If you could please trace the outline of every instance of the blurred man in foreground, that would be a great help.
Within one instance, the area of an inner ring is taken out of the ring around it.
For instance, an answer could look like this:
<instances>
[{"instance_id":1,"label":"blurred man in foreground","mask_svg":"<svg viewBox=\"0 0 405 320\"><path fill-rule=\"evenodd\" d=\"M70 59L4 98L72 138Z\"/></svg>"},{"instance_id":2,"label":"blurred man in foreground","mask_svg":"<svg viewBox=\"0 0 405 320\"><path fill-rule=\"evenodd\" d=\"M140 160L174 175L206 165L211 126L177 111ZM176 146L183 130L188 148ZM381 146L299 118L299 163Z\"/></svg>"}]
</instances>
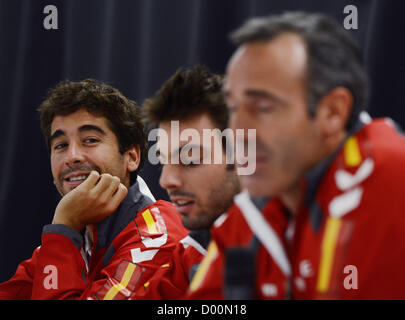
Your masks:
<instances>
[{"instance_id":1,"label":"blurred man in foreground","mask_svg":"<svg viewBox=\"0 0 405 320\"><path fill-rule=\"evenodd\" d=\"M230 226L223 232L213 233L212 251L202 263L208 265L201 271L201 282L190 287L191 298L199 298L219 281L216 275L225 270L222 291L227 292L226 282L232 276L231 265L236 259L224 249L226 242L239 238L248 226L268 255L256 254L254 260L253 281L235 283L234 289L245 294L233 297L256 298L285 296L297 299L396 299L405 298L404 283L405 217L405 202L403 196L405 173L405 140L389 119L372 120L363 111L367 102L367 78L361 53L358 47L341 27L323 15L297 12L251 20L233 33L232 39L239 46L228 63L224 90L230 115L230 127L236 129L256 128L256 171L253 175L240 177L245 191L234 198L236 203L243 208L243 221L235 222L238 216L231 216L222 224ZM281 210L289 221L289 228L284 227L285 242L266 225L272 218L260 213L253 204L262 196L271 196L266 206L273 206L273 213ZM277 268L287 278L283 283L263 281L268 268ZM222 260L226 261L222 269L216 262Z\"/></svg>"}]
</instances>

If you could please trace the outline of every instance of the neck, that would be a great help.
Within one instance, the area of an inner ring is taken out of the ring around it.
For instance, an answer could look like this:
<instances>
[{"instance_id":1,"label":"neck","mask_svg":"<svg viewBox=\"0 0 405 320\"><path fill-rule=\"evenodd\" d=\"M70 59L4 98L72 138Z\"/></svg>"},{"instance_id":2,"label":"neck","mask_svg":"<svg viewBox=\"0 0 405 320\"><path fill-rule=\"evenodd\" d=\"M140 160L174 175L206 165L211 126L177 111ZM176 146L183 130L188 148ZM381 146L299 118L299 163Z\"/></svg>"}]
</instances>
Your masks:
<instances>
[{"instance_id":1,"label":"neck","mask_svg":"<svg viewBox=\"0 0 405 320\"><path fill-rule=\"evenodd\" d=\"M302 190L302 188L298 182L297 184L296 184L292 187L281 195L280 197L283 203L289 211L295 215L299 207L301 198Z\"/></svg>"},{"instance_id":2,"label":"neck","mask_svg":"<svg viewBox=\"0 0 405 320\"><path fill-rule=\"evenodd\" d=\"M93 230L92 225L88 225L87 224L86 229L89 235L89 237L93 243L94 240L93 239Z\"/></svg>"},{"instance_id":3,"label":"neck","mask_svg":"<svg viewBox=\"0 0 405 320\"><path fill-rule=\"evenodd\" d=\"M302 200L303 193L304 191L303 187L301 183L297 182L279 197L288 210L294 214L296 214ZM336 150L346 137L347 133L346 131L342 131L342 132L330 137L325 140L324 149L323 147L324 152L319 156L319 160L312 166L312 168L324 160Z\"/></svg>"},{"instance_id":4,"label":"neck","mask_svg":"<svg viewBox=\"0 0 405 320\"><path fill-rule=\"evenodd\" d=\"M335 151L344 140L345 139L347 135L347 131L343 130L342 131L335 135L326 139L325 142L325 155L323 159L324 159Z\"/></svg>"}]
</instances>

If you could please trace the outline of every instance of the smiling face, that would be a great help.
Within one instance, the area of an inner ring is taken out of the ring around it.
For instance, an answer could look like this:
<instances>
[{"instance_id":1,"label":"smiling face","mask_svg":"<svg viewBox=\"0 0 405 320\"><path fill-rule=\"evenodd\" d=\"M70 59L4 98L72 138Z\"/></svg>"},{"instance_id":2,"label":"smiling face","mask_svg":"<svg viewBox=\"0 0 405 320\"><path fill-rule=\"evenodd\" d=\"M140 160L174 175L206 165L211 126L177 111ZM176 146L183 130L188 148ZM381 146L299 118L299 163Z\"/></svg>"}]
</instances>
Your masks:
<instances>
[{"instance_id":1,"label":"smiling face","mask_svg":"<svg viewBox=\"0 0 405 320\"><path fill-rule=\"evenodd\" d=\"M108 173L119 178L124 185L128 188L130 179L129 173L137 169L139 162L139 148L135 147L130 149L123 154L120 154L117 139L115 135L109 128L106 119L101 116L96 116L88 112L83 108L71 114L67 115L56 115L52 121L51 130L51 167L54 180L57 189L62 196L66 194L82 183L93 169L101 173Z\"/></svg>"},{"instance_id":2,"label":"smiling face","mask_svg":"<svg viewBox=\"0 0 405 320\"><path fill-rule=\"evenodd\" d=\"M207 155L215 148L221 150L222 146L220 141L213 138L211 144L203 143L203 129L215 129L215 125L206 114L193 117L179 122L179 130L180 134L186 129L195 129L201 139L194 139L192 143L192 149L200 151L194 153L196 157L185 150L185 146L191 147L190 141L172 142L171 122L164 122L160 124L160 129L167 131L169 145L167 149L170 154L165 153L163 146L159 147L161 162L166 164L162 165L162 171L160 179L160 185L166 189L177 210L181 215L184 226L189 229L208 228L220 214L226 211L233 201L233 197L239 190L239 181L234 169L229 167L225 162L225 153L222 151L222 160L221 164L213 164L213 159L206 159L212 164L204 164L204 154ZM189 164L184 164L180 159L176 165L173 158L177 156L183 157L185 152L188 154L190 160L196 161ZM195 164L198 160L200 164Z\"/></svg>"},{"instance_id":3,"label":"smiling face","mask_svg":"<svg viewBox=\"0 0 405 320\"><path fill-rule=\"evenodd\" d=\"M305 45L299 36L291 33L286 33L280 35L271 41L264 42L251 42L240 47L233 56L227 68L227 78L225 86L225 92L228 108L230 112L230 127L234 129L256 129L256 172L251 175L241 176L242 185L254 196L278 195L296 187L301 176L322 158L323 154L319 122L317 116L311 118L308 112L307 105L306 70L307 58Z\"/></svg>"}]
</instances>

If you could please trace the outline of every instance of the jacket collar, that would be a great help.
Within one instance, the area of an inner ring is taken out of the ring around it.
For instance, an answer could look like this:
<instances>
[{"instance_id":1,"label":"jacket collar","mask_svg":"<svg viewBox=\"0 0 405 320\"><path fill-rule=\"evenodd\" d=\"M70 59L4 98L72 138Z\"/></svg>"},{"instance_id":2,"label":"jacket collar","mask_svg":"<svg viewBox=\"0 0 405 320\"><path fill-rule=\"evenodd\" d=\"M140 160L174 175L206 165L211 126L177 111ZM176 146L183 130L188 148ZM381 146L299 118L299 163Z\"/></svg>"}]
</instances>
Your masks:
<instances>
[{"instance_id":1,"label":"jacket collar","mask_svg":"<svg viewBox=\"0 0 405 320\"><path fill-rule=\"evenodd\" d=\"M153 197L144 181L138 176L136 182L128 189L128 193L116 211L100 222L95 225L96 232L95 233L96 249L102 249L109 245L118 234L136 217L137 213L147 206L153 203L155 199Z\"/></svg>"},{"instance_id":2,"label":"jacket collar","mask_svg":"<svg viewBox=\"0 0 405 320\"><path fill-rule=\"evenodd\" d=\"M318 231L321 225L323 215L322 210L319 204L316 199L316 195L320 184L325 174L330 166L342 149L344 144L349 137L355 134L359 131L364 127L365 123L359 119L351 130L348 132L346 136L336 149L326 158L310 170L305 174L304 179L306 187L305 193L304 204L308 206L309 212L309 218L312 226L316 233Z\"/></svg>"}]
</instances>

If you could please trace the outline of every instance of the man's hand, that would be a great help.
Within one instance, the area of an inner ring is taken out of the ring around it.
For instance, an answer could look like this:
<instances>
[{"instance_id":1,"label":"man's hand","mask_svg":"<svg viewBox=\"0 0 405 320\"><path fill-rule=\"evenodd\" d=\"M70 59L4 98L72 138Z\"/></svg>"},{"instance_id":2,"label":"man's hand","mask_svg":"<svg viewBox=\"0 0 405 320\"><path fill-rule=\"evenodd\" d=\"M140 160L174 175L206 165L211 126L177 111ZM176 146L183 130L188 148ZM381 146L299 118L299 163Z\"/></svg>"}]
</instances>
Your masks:
<instances>
[{"instance_id":1,"label":"man's hand","mask_svg":"<svg viewBox=\"0 0 405 320\"><path fill-rule=\"evenodd\" d=\"M127 188L121 183L119 178L108 174L100 174L96 171L92 171L86 180L63 197L56 208L52 224L63 224L72 228L79 232L83 230L86 225L97 223L105 218L116 210L127 194Z\"/></svg>"}]
</instances>

